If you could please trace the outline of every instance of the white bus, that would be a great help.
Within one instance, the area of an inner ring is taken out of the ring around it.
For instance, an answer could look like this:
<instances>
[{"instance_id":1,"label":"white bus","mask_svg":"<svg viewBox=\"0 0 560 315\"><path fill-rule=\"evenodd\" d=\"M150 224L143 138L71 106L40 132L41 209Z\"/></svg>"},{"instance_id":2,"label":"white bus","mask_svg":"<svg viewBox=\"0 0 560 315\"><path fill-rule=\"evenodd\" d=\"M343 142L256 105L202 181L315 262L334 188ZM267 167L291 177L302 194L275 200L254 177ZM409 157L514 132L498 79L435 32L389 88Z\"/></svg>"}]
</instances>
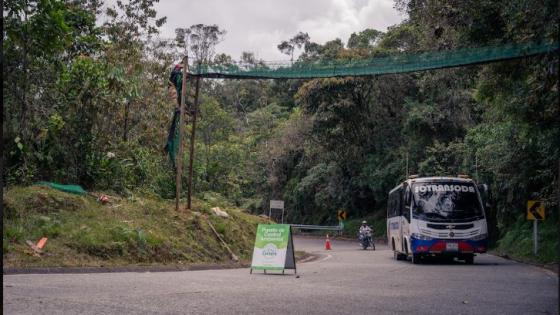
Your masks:
<instances>
[{"instance_id":1,"label":"white bus","mask_svg":"<svg viewBox=\"0 0 560 315\"><path fill-rule=\"evenodd\" d=\"M419 263L424 256L439 256L463 260L468 264L473 264L475 253L486 253L488 231L484 208L479 190L474 181L461 174L460 177L426 177L420 178L413 176L390 191L388 200L387 213L387 238L397 260L411 258L414 264Z\"/></svg>"}]
</instances>

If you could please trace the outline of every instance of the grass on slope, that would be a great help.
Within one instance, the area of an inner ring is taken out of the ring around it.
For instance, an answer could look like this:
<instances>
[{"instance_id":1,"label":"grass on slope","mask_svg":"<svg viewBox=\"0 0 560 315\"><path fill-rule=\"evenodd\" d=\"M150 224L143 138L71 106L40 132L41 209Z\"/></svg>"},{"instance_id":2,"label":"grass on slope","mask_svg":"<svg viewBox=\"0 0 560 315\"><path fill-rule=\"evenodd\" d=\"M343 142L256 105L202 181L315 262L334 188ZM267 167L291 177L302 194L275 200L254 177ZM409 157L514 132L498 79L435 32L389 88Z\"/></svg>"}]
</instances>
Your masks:
<instances>
[{"instance_id":1,"label":"grass on slope","mask_svg":"<svg viewBox=\"0 0 560 315\"><path fill-rule=\"evenodd\" d=\"M558 216L553 214L538 223L538 252L536 256L533 253L533 222L526 219L525 215L521 215L513 226L511 226L499 241L496 250L501 255L505 254L511 257L524 261L545 263L559 263L559 257Z\"/></svg>"},{"instance_id":2,"label":"grass on slope","mask_svg":"<svg viewBox=\"0 0 560 315\"><path fill-rule=\"evenodd\" d=\"M201 200L193 201L193 211L175 212L173 201L138 197L130 198L111 197L111 204L101 205L93 196L77 196L45 187L33 186L11 188L4 195L3 240L3 257L4 267L90 266L220 263L230 263L230 257L208 225L209 220L231 249L245 263L251 258L257 223L267 223L267 220L246 213L240 209L231 206L215 195L207 195ZM26 244L26 240L36 242L42 237L48 237L43 257L33 257L31 248ZM216 217L209 208L218 206L229 214L229 218Z\"/></svg>"}]
</instances>

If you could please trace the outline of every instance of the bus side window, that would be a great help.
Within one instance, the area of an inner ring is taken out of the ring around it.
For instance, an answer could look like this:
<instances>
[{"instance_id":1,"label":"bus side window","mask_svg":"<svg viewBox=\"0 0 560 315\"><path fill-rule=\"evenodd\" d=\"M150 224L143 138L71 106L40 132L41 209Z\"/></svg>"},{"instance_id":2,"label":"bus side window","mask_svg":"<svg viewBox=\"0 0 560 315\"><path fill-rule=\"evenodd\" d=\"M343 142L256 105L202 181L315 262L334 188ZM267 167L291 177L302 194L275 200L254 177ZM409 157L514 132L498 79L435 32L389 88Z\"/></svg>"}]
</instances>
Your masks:
<instances>
[{"instance_id":1,"label":"bus side window","mask_svg":"<svg viewBox=\"0 0 560 315\"><path fill-rule=\"evenodd\" d=\"M391 217L393 217L397 216L397 209L395 203L395 193L394 193L392 194L391 194L389 202Z\"/></svg>"},{"instance_id":2,"label":"bus side window","mask_svg":"<svg viewBox=\"0 0 560 315\"><path fill-rule=\"evenodd\" d=\"M393 197L393 196L391 193L388 198L387 204L388 210L387 208L388 217L392 217L394 216L392 203Z\"/></svg>"},{"instance_id":3,"label":"bus side window","mask_svg":"<svg viewBox=\"0 0 560 315\"><path fill-rule=\"evenodd\" d=\"M410 186L406 186L406 188L404 194L404 209L409 209L410 207L411 200L410 199L410 192L411 194Z\"/></svg>"},{"instance_id":4,"label":"bus side window","mask_svg":"<svg viewBox=\"0 0 560 315\"><path fill-rule=\"evenodd\" d=\"M396 192L395 197L395 202L396 214L397 216L401 216L402 214L401 199L402 193L402 189L400 189Z\"/></svg>"},{"instance_id":5,"label":"bus side window","mask_svg":"<svg viewBox=\"0 0 560 315\"><path fill-rule=\"evenodd\" d=\"M403 198L403 204L402 209L403 213L402 214L406 219L406 220L410 222L410 195L411 191L410 190L410 186L407 185L405 191L404 189Z\"/></svg>"}]
</instances>

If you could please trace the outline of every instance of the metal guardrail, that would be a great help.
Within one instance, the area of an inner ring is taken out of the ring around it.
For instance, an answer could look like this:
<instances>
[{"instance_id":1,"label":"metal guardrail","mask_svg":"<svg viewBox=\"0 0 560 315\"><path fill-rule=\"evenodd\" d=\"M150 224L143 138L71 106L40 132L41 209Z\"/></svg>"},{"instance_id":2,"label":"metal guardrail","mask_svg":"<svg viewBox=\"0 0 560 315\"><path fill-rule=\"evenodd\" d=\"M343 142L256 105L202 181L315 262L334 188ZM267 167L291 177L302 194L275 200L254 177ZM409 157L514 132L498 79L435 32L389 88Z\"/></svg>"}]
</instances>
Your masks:
<instances>
[{"instance_id":1,"label":"metal guardrail","mask_svg":"<svg viewBox=\"0 0 560 315\"><path fill-rule=\"evenodd\" d=\"M338 231L342 231L342 227L340 225L336 226L329 226L311 225L293 224L289 224L292 226L290 227L296 228L302 230L327 230Z\"/></svg>"}]
</instances>

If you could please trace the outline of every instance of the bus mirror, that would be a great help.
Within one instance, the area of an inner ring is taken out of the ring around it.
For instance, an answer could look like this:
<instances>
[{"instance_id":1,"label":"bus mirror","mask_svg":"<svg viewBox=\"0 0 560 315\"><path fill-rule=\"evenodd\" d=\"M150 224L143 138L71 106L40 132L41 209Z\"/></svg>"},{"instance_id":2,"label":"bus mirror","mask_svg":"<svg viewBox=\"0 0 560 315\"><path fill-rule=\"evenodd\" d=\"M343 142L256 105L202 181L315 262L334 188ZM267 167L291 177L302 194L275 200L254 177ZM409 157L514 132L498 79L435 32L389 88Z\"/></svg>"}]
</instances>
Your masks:
<instances>
[{"instance_id":1,"label":"bus mirror","mask_svg":"<svg viewBox=\"0 0 560 315\"><path fill-rule=\"evenodd\" d=\"M410 209L409 209L405 211L404 210L402 214L409 223L410 221Z\"/></svg>"},{"instance_id":2,"label":"bus mirror","mask_svg":"<svg viewBox=\"0 0 560 315\"><path fill-rule=\"evenodd\" d=\"M487 195L489 190L489 189L487 184L479 184L481 185L477 185L477 187L479 191L480 192L482 193L480 194Z\"/></svg>"}]
</instances>

